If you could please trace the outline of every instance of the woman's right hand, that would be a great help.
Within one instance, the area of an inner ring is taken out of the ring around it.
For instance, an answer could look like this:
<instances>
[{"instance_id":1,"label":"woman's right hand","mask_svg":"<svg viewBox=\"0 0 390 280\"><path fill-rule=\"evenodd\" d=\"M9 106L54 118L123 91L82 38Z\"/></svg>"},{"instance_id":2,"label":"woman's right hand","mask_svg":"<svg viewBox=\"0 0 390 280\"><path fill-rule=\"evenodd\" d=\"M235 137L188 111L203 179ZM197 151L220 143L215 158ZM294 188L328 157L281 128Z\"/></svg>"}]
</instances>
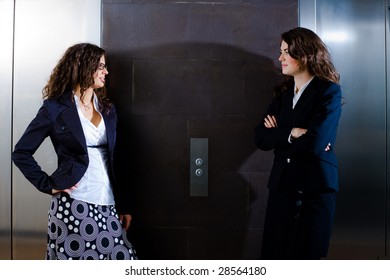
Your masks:
<instances>
[{"instance_id":1,"label":"woman's right hand","mask_svg":"<svg viewBox=\"0 0 390 280\"><path fill-rule=\"evenodd\" d=\"M301 128L293 128L291 132L291 136L295 139L298 138L303 135L307 132L307 129Z\"/></svg>"},{"instance_id":2,"label":"woman's right hand","mask_svg":"<svg viewBox=\"0 0 390 280\"><path fill-rule=\"evenodd\" d=\"M67 189L62 190L52 189L52 193L53 195L61 192L64 192L69 194L78 187L78 184L75 185Z\"/></svg>"}]
</instances>

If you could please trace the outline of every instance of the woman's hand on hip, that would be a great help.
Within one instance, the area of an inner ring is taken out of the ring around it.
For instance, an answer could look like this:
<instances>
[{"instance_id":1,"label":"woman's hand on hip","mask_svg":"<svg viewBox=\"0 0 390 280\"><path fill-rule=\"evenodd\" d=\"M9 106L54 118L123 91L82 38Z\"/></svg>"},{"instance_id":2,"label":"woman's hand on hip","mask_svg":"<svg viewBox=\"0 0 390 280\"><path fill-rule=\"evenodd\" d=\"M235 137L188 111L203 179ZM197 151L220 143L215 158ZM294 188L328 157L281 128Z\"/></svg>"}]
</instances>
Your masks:
<instances>
[{"instance_id":1,"label":"woman's hand on hip","mask_svg":"<svg viewBox=\"0 0 390 280\"><path fill-rule=\"evenodd\" d=\"M73 191L78 187L78 184L75 185L67 189L62 190L52 189L52 194L56 194L60 192L64 192L69 194Z\"/></svg>"}]
</instances>

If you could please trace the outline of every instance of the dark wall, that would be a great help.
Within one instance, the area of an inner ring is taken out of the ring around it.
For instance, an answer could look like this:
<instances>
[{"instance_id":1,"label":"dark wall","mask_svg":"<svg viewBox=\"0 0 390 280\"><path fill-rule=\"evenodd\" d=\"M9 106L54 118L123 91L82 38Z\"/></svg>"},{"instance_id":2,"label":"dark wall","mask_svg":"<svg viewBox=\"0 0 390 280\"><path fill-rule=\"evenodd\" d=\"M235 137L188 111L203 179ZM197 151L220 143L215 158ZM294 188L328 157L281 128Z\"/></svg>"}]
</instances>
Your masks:
<instances>
[{"instance_id":1,"label":"dark wall","mask_svg":"<svg viewBox=\"0 0 390 280\"><path fill-rule=\"evenodd\" d=\"M280 33L298 25L298 0L231 0L219 1L103 0L102 46L106 49L109 67L108 88L118 108L120 123L118 141L120 160L118 167L122 183L131 187L133 202L133 222L129 235L141 259L258 259L261 246L262 230L267 194L266 185L273 158L272 152L257 151L253 141L253 128L258 122L270 99L273 86L280 80L278 58ZM209 138L209 174L208 197L190 197L190 138Z\"/></svg>"}]
</instances>

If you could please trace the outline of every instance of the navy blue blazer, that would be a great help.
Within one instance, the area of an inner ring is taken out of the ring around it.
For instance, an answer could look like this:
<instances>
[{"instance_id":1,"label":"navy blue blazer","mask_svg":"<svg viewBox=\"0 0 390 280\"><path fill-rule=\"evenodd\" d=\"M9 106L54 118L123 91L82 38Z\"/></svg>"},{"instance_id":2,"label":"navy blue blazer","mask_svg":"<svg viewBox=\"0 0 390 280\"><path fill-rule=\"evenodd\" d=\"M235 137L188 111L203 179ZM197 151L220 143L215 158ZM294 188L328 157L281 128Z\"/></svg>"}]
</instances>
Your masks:
<instances>
[{"instance_id":1,"label":"navy blue blazer","mask_svg":"<svg viewBox=\"0 0 390 280\"><path fill-rule=\"evenodd\" d=\"M268 184L269 189L297 189L314 192L324 192L335 191L339 190L338 175L338 163L334 152L338 123L341 115L342 93L339 85L328 81L324 81L315 77L303 92L294 109L292 109L293 87L288 88L281 96L274 97L266 113L255 130L255 142L257 147L262 150L274 150L275 157ZM288 139L293 127L306 128L307 133L289 143ZM276 116L278 127L274 128L265 128L264 123L264 118L267 114ZM324 150L330 142L331 146L329 151Z\"/></svg>"},{"instance_id":2,"label":"navy blue blazer","mask_svg":"<svg viewBox=\"0 0 390 280\"><path fill-rule=\"evenodd\" d=\"M44 101L36 116L31 122L20 139L15 146L12 156L13 161L27 179L40 191L45 193L52 194L52 189L64 190L71 187L78 183L86 171L89 163L89 159L87 151L86 141L75 103L72 98L72 94L69 90L57 99L48 99ZM122 214L128 214L128 208L123 190L120 190L116 182L113 170L114 160L114 154L116 139L116 132L117 118L115 106L112 106L108 113L102 113L103 118L105 123L109 154L109 164L108 169L113 189L118 212ZM43 171L33 156L46 137L50 137L55 151L58 158L58 165L56 170L50 175Z\"/></svg>"}]
</instances>

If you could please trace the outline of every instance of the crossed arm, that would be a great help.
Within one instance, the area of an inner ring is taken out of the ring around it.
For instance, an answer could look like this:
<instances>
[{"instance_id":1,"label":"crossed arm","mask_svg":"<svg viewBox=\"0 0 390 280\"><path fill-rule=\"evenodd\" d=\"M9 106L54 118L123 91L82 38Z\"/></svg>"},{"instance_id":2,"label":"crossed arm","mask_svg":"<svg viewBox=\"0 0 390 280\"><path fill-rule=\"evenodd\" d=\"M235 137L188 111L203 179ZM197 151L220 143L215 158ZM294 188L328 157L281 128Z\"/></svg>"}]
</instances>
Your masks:
<instances>
[{"instance_id":1,"label":"crossed arm","mask_svg":"<svg viewBox=\"0 0 390 280\"><path fill-rule=\"evenodd\" d=\"M271 115L267 115L264 119L264 126L267 128L273 128L277 127L277 121L275 116ZM300 137L306 133L307 131L307 129L302 128L298 128L294 127L291 131L289 140L290 139L295 139ZM331 146L330 142L329 144L325 147L325 151L329 151Z\"/></svg>"}]
</instances>

